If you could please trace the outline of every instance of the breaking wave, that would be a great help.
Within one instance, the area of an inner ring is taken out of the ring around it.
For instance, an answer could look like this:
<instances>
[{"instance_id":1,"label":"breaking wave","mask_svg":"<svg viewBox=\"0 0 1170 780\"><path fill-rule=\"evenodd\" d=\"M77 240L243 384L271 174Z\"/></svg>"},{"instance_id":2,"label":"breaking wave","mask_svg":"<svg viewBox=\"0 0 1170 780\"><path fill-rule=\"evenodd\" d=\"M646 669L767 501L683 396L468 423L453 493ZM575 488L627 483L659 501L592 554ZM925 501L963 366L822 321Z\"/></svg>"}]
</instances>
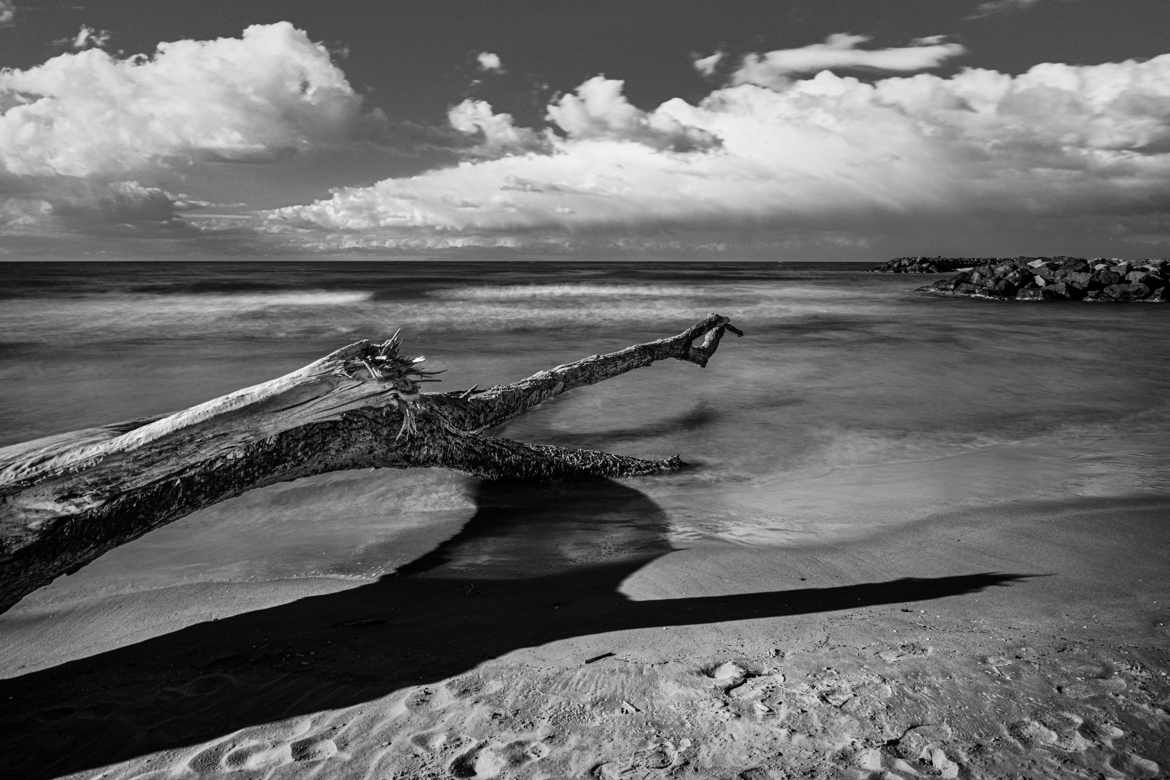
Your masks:
<instances>
[{"instance_id":1,"label":"breaking wave","mask_svg":"<svg viewBox=\"0 0 1170 780\"><path fill-rule=\"evenodd\" d=\"M700 294L696 290L680 286L647 285L575 284L530 284L520 285L461 287L434 291L431 296L444 299L495 301L505 301L562 298L694 297Z\"/></svg>"}]
</instances>

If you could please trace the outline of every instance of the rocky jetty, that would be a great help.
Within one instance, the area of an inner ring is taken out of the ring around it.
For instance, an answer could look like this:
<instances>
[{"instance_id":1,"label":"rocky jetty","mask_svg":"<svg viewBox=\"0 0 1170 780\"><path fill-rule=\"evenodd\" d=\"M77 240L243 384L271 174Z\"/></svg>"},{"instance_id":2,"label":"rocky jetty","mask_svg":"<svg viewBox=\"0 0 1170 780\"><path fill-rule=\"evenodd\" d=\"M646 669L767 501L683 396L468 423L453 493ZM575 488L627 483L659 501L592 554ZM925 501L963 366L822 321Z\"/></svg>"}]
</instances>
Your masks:
<instances>
[{"instance_id":1,"label":"rocky jetty","mask_svg":"<svg viewBox=\"0 0 1170 780\"><path fill-rule=\"evenodd\" d=\"M1170 302L1170 263L1166 260L1131 261L1114 259L1054 258L1021 258L986 261L967 261L970 266L946 279L940 280L920 289L937 294L1010 300L1072 300L1110 302Z\"/></svg>"},{"instance_id":2,"label":"rocky jetty","mask_svg":"<svg viewBox=\"0 0 1170 780\"><path fill-rule=\"evenodd\" d=\"M998 261L999 258L940 257L908 256L892 259L872 269L873 272L892 273L944 273Z\"/></svg>"}]
</instances>

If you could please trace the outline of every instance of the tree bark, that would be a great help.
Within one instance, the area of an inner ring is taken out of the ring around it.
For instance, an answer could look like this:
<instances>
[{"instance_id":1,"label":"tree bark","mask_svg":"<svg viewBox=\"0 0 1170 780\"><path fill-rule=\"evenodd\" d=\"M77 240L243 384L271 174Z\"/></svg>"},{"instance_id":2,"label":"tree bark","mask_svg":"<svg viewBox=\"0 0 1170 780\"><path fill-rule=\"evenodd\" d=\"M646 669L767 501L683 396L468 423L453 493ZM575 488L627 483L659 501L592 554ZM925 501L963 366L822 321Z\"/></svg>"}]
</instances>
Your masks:
<instances>
[{"instance_id":1,"label":"tree bark","mask_svg":"<svg viewBox=\"0 0 1170 780\"><path fill-rule=\"evenodd\" d=\"M419 389L434 374L421 368L421 360L400 357L398 334L380 345L365 341L348 345L296 371L170 415L72 432L0 449L0 613L29 592L83 566L110 549L201 508L255 488L325 472L354 468L448 467L486 478L539 479L578 476L633 476L675 471L684 465L680 459L646 460L591 450L575 450L492 438L482 433L562 393L670 358L706 366L726 330L741 335L726 317L713 314L680 334L554 367L511 384L452 393L426 394Z\"/></svg>"}]
</instances>

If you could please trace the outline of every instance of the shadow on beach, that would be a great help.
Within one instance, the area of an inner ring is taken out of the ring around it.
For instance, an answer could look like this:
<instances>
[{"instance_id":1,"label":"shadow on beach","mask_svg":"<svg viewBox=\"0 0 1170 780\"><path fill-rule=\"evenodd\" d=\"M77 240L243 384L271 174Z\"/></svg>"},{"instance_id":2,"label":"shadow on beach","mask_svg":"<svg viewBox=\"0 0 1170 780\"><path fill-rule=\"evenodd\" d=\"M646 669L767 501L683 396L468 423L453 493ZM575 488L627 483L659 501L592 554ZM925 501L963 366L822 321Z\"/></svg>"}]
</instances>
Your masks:
<instances>
[{"instance_id":1,"label":"shadow on beach","mask_svg":"<svg viewBox=\"0 0 1170 780\"><path fill-rule=\"evenodd\" d=\"M927 579L902 579L845 586L633 602L618 592L621 582L649 562L671 551L667 516L653 501L633 487L607 480L544 485L484 481L477 486L477 512L459 535L397 572L371 584L206 623L0 683L5 714L0 722L0 776L28 778L52 776L99 767L157 751L201 743L244 727L369 701L402 689L451 677L516 649L599 632L788 616L954 596L1021 579L1021 575L985 573Z\"/></svg>"}]
</instances>

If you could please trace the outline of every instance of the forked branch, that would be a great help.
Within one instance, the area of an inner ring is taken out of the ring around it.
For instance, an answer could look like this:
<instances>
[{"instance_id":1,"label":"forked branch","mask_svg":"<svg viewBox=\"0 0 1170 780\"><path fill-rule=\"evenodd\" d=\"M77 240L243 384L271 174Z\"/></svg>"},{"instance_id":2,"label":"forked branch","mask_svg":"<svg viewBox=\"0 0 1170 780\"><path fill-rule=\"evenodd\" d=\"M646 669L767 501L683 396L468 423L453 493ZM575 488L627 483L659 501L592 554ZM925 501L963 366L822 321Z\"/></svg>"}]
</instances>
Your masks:
<instances>
[{"instance_id":1,"label":"forked branch","mask_svg":"<svg viewBox=\"0 0 1170 780\"><path fill-rule=\"evenodd\" d=\"M679 334L555 367L511 384L459 393L424 394L420 388L438 373L422 368L423 359L402 356L398 334L381 343L356 342L294 372L161 418L83 430L0 449L0 612L39 586L148 531L211 504L261 486L341 469L374 467L395 468L442 466L489 478L537 479L583 475L618 477L661 473L683 467L681 459L646 460L591 450L574 450L491 438L481 433L562 393L670 358L705 366L718 347L725 330L742 336L726 317L714 314Z\"/></svg>"}]
</instances>

